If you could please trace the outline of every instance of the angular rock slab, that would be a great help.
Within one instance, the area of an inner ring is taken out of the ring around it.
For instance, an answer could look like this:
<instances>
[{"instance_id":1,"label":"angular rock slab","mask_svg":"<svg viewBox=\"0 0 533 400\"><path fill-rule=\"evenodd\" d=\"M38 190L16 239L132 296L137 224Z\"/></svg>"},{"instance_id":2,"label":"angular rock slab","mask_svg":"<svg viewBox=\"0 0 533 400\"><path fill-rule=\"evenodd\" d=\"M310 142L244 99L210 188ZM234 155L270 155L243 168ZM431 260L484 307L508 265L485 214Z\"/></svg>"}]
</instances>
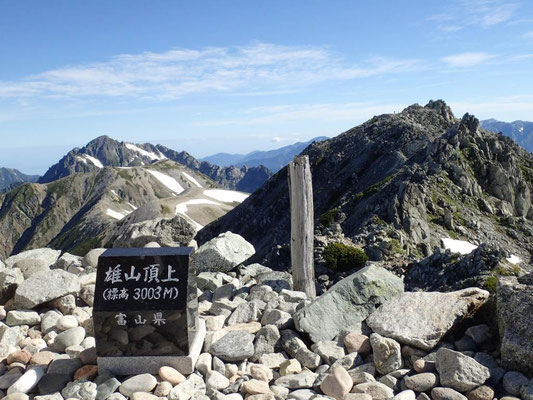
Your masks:
<instances>
[{"instance_id":1,"label":"angular rock slab","mask_svg":"<svg viewBox=\"0 0 533 400\"><path fill-rule=\"evenodd\" d=\"M57 269L55 270L40 272L34 274L22 283L17 289L15 295L15 307L22 309L31 309L39 305L61 297L79 292L80 288L80 284L77 276L62 270Z\"/></svg>"},{"instance_id":2,"label":"angular rock slab","mask_svg":"<svg viewBox=\"0 0 533 400\"><path fill-rule=\"evenodd\" d=\"M198 272L212 271L213 272L228 272L255 254L255 248L241 236L230 232L225 232L214 238L203 245L195 252L193 258L196 264Z\"/></svg>"},{"instance_id":3,"label":"angular rock slab","mask_svg":"<svg viewBox=\"0 0 533 400\"><path fill-rule=\"evenodd\" d=\"M449 387L461 392L466 392L484 384L490 377L490 370L476 361L476 360L459 352L444 348L440 348L436 354L436 368L439 374L441 386Z\"/></svg>"},{"instance_id":4,"label":"angular rock slab","mask_svg":"<svg viewBox=\"0 0 533 400\"><path fill-rule=\"evenodd\" d=\"M375 264L371 264L337 283L324 294L317 298L313 302L296 312L293 316L296 327L299 331L307 332L314 343L325 340L331 340L344 329L355 325L359 325L379 306L388 300L403 293L404 287L402 279L396 276L384 268Z\"/></svg>"},{"instance_id":5,"label":"angular rock slab","mask_svg":"<svg viewBox=\"0 0 533 400\"><path fill-rule=\"evenodd\" d=\"M510 370L520 371L529 374L533 374L533 335L533 284L520 283L515 277L506 277L500 279L497 289L497 304L498 324L500 332L501 344L501 354L502 366Z\"/></svg>"},{"instance_id":6,"label":"angular rock slab","mask_svg":"<svg viewBox=\"0 0 533 400\"><path fill-rule=\"evenodd\" d=\"M369 316L366 322L373 331L383 336L392 338L403 344L408 344L427 351L433 349L447 332L457 323L471 315L488 300L489 292L476 288L469 288L458 291L445 293L437 292L407 292L386 302Z\"/></svg>"},{"instance_id":7,"label":"angular rock slab","mask_svg":"<svg viewBox=\"0 0 533 400\"><path fill-rule=\"evenodd\" d=\"M8 258L5 262L6 268L12 268L16 262L21 260L28 259L38 259L42 261L46 266L52 266L58 259L61 254L61 250L55 250L48 248L40 248L38 249L28 250L12 256Z\"/></svg>"}]
</instances>

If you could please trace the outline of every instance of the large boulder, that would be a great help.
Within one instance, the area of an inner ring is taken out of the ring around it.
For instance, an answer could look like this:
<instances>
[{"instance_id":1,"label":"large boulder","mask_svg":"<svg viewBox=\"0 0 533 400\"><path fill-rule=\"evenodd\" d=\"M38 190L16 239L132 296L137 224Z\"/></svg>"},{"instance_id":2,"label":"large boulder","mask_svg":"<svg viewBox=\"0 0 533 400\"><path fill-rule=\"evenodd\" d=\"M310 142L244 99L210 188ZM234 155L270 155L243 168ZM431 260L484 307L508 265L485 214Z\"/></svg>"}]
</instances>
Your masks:
<instances>
[{"instance_id":1,"label":"large boulder","mask_svg":"<svg viewBox=\"0 0 533 400\"><path fill-rule=\"evenodd\" d=\"M113 247L143 247L152 242L156 242L163 247L174 247L185 246L192 240L196 233L196 229L186 220L182 216L177 216L171 219L158 218L135 223L126 226L126 229L113 241Z\"/></svg>"},{"instance_id":2,"label":"large boulder","mask_svg":"<svg viewBox=\"0 0 533 400\"><path fill-rule=\"evenodd\" d=\"M442 386L449 387L460 392L466 392L484 384L486 380L490 378L490 370L472 358L459 352L444 348L440 348L436 354L436 368L440 377L440 382Z\"/></svg>"},{"instance_id":3,"label":"large boulder","mask_svg":"<svg viewBox=\"0 0 533 400\"><path fill-rule=\"evenodd\" d=\"M498 324L500 332L501 344L501 354L502 366L510 370L516 370L529 374L533 374L533 334L533 273L521 278L509 277L501 278L497 287L497 308Z\"/></svg>"},{"instance_id":4,"label":"large boulder","mask_svg":"<svg viewBox=\"0 0 533 400\"><path fill-rule=\"evenodd\" d=\"M60 250L55 250L48 248L40 248L22 252L16 255L9 257L5 262L7 268L12 268L17 261L28 259L37 259L41 261L45 266L49 267L56 263L56 262L60 256L61 252Z\"/></svg>"},{"instance_id":5,"label":"large boulder","mask_svg":"<svg viewBox=\"0 0 533 400\"><path fill-rule=\"evenodd\" d=\"M469 288L457 291L445 293L437 292L407 292L386 302L370 315L366 321L370 328L381 335L395 339L403 344L408 344L427 351L433 349L446 333L457 323L470 316L482 305L488 300L489 292L476 288Z\"/></svg>"},{"instance_id":6,"label":"large boulder","mask_svg":"<svg viewBox=\"0 0 533 400\"><path fill-rule=\"evenodd\" d=\"M96 248L89 251L82 260L82 266L85 268L95 268L97 267L99 258L106 250L105 248Z\"/></svg>"},{"instance_id":7,"label":"large boulder","mask_svg":"<svg viewBox=\"0 0 533 400\"><path fill-rule=\"evenodd\" d=\"M253 246L242 237L231 232L226 232L202 245L194 254L194 261L197 268L198 272L212 271L217 272L228 272L255 254L255 250Z\"/></svg>"},{"instance_id":8,"label":"large boulder","mask_svg":"<svg viewBox=\"0 0 533 400\"><path fill-rule=\"evenodd\" d=\"M24 280L22 272L17 268L13 268L11 269L4 269L0 270L0 304L5 304L6 301L13 297L17 288Z\"/></svg>"},{"instance_id":9,"label":"large boulder","mask_svg":"<svg viewBox=\"0 0 533 400\"><path fill-rule=\"evenodd\" d=\"M402 279L376 264L371 264L340 281L324 294L317 298L313 302L297 311L293 316L296 327L299 331L307 332L314 343L325 340L331 340L343 330L348 329L360 329L362 323L372 311L388 300L403 293L404 288Z\"/></svg>"},{"instance_id":10,"label":"large boulder","mask_svg":"<svg viewBox=\"0 0 533 400\"><path fill-rule=\"evenodd\" d=\"M62 270L57 269L49 271L39 272L31 276L19 285L15 293L15 307L22 309L31 309L39 305L70 294L74 294L80 291L80 284L77 276Z\"/></svg>"}]
</instances>

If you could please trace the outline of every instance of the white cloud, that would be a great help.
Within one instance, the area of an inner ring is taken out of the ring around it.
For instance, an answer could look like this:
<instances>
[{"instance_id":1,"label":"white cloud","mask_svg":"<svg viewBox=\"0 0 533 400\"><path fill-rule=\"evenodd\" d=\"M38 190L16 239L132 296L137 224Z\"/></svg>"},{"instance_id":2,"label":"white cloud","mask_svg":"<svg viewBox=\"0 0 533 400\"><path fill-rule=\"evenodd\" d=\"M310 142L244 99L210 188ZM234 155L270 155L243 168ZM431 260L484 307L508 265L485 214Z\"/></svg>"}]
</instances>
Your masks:
<instances>
[{"instance_id":1,"label":"white cloud","mask_svg":"<svg viewBox=\"0 0 533 400\"><path fill-rule=\"evenodd\" d=\"M452 3L446 3L447 12L434 15L428 18L431 21L436 21L438 29L445 32L454 32L469 26L475 26L487 28L508 22L515 16L519 6L514 2L506 0L457 0Z\"/></svg>"},{"instance_id":2,"label":"white cloud","mask_svg":"<svg viewBox=\"0 0 533 400\"><path fill-rule=\"evenodd\" d=\"M468 67L480 64L495 57L495 55L488 54L483 52L466 52L452 55L441 58L442 61L453 67Z\"/></svg>"},{"instance_id":3,"label":"white cloud","mask_svg":"<svg viewBox=\"0 0 533 400\"><path fill-rule=\"evenodd\" d=\"M279 143L285 141L291 140L291 138L290 138L275 136L276 137L272 137L271 141L274 143Z\"/></svg>"},{"instance_id":4,"label":"white cloud","mask_svg":"<svg viewBox=\"0 0 533 400\"><path fill-rule=\"evenodd\" d=\"M533 39L533 31L531 31L524 33L522 36L522 38L527 40L532 39Z\"/></svg>"},{"instance_id":5,"label":"white cloud","mask_svg":"<svg viewBox=\"0 0 533 400\"><path fill-rule=\"evenodd\" d=\"M105 62L68 66L31 75L16 81L0 81L0 98L29 98L33 97L68 98L96 96L115 97L121 96L164 100L180 98L189 94L218 92L231 93L246 90L247 94L283 91L332 80L346 80L411 71L418 66L419 60L400 60L384 58L372 58L356 64L348 63L323 47L311 46L285 46L261 43L238 47L212 47L200 49L175 49L159 53L150 52L118 55Z\"/></svg>"}]
</instances>

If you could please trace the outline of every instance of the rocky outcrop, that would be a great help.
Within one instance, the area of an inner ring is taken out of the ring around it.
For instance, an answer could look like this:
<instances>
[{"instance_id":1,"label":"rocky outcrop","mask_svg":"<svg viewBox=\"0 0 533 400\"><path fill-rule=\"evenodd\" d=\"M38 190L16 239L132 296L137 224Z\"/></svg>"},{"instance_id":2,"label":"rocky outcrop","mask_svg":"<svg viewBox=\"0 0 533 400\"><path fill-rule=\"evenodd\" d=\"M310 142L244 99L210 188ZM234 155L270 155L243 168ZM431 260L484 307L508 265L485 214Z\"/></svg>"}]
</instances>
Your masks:
<instances>
[{"instance_id":1,"label":"rocky outcrop","mask_svg":"<svg viewBox=\"0 0 533 400\"><path fill-rule=\"evenodd\" d=\"M124 232L114 240L113 247L142 247L151 242L156 242L164 247L175 247L186 246L193 238L196 232L195 228L184 218L179 215L171 219L158 218L136 223L128 224Z\"/></svg>"},{"instance_id":2,"label":"rocky outcrop","mask_svg":"<svg viewBox=\"0 0 533 400\"><path fill-rule=\"evenodd\" d=\"M391 298L403 293L403 284L402 280L378 265L369 265L339 282L328 291L295 313L294 318L295 326L299 331L308 333L314 343L324 340L331 340L343 330L349 328L361 330L361 323L379 306Z\"/></svg>"},{"instance_id":3,"label":"rocky outcrop","mask_svg":"<svg viewBox=\"0 0 533 400\"><path fill-rule=\"evenodd\" d=\"M375 332L387 337L393 338L403 344L408 344L427 351L432 350L451 328L464 319L474 314L489 298L489 292L476 288L470 288L454 292L445 293L435 292L408 292L388 300L369 316L366 321L369 327Z\"/></svg>"},{"instance_id":4,"label":"rocky outcrop","mask_svg":"<svg viewBox=\"0 0 533 400\"><path fill-rule=\"evenodd\" d=\"M497 289L497 298L498 324L500 332L501 344L501 354L503 366L507 368L533 374L533 343L531 339L533 336L533 276L530 274L521 278L509 277L504 277L500 279Z\"/></svg>"},{"instance_id":5,"label":"rocky outcrop","mask_svg":"<svg viewBox=\"0 0 533 400\"><path fill-rule=\"evenodd\" d=\"M415 261L407 266L405 278L405 283L408 290L441 290L445 291L454 290L466 287L483 287L488 278L494 275L492 271L497 271L511 274L515 273L512 265L504 261L512 254L498 245L482 244L468 254L462 255L448 251L443 251L437 248L435 252L424 259Z\"/></svg>"}]
</instances>

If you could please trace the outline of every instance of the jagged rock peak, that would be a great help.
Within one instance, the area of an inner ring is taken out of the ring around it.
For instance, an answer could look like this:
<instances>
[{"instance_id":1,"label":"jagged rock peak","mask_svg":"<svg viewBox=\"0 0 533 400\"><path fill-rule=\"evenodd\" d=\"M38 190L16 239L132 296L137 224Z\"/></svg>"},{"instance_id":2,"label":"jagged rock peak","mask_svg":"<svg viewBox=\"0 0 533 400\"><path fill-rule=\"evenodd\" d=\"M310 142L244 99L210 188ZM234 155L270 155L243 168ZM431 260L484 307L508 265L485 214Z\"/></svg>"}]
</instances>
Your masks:
<instances>
[{"instance_id":1,"label":"jagged rock peak","mask_svg":"<svg viewBox=\"0 0 533 400\"><path fill-rule=\"evenodd\" d=\"M478 119L474 116L468 113L465 113L461 120L461 126L465 127L469 132L473 133L477 133L480 126L480 123Z\"/></svg>"},{"instance_id":2,"label":"jagged rock peak","mask_svg":"<svg viewBox=\"0 0 533 400\"><path fill-rule=\"evenodd\" d=\"M425 108L428 108L434 110L440 114L444 119L450 122L454 122L455 118L451 109L444 101L439 99L440 100L431 100L426 104Z\"/></svg>"}]
</instances>

